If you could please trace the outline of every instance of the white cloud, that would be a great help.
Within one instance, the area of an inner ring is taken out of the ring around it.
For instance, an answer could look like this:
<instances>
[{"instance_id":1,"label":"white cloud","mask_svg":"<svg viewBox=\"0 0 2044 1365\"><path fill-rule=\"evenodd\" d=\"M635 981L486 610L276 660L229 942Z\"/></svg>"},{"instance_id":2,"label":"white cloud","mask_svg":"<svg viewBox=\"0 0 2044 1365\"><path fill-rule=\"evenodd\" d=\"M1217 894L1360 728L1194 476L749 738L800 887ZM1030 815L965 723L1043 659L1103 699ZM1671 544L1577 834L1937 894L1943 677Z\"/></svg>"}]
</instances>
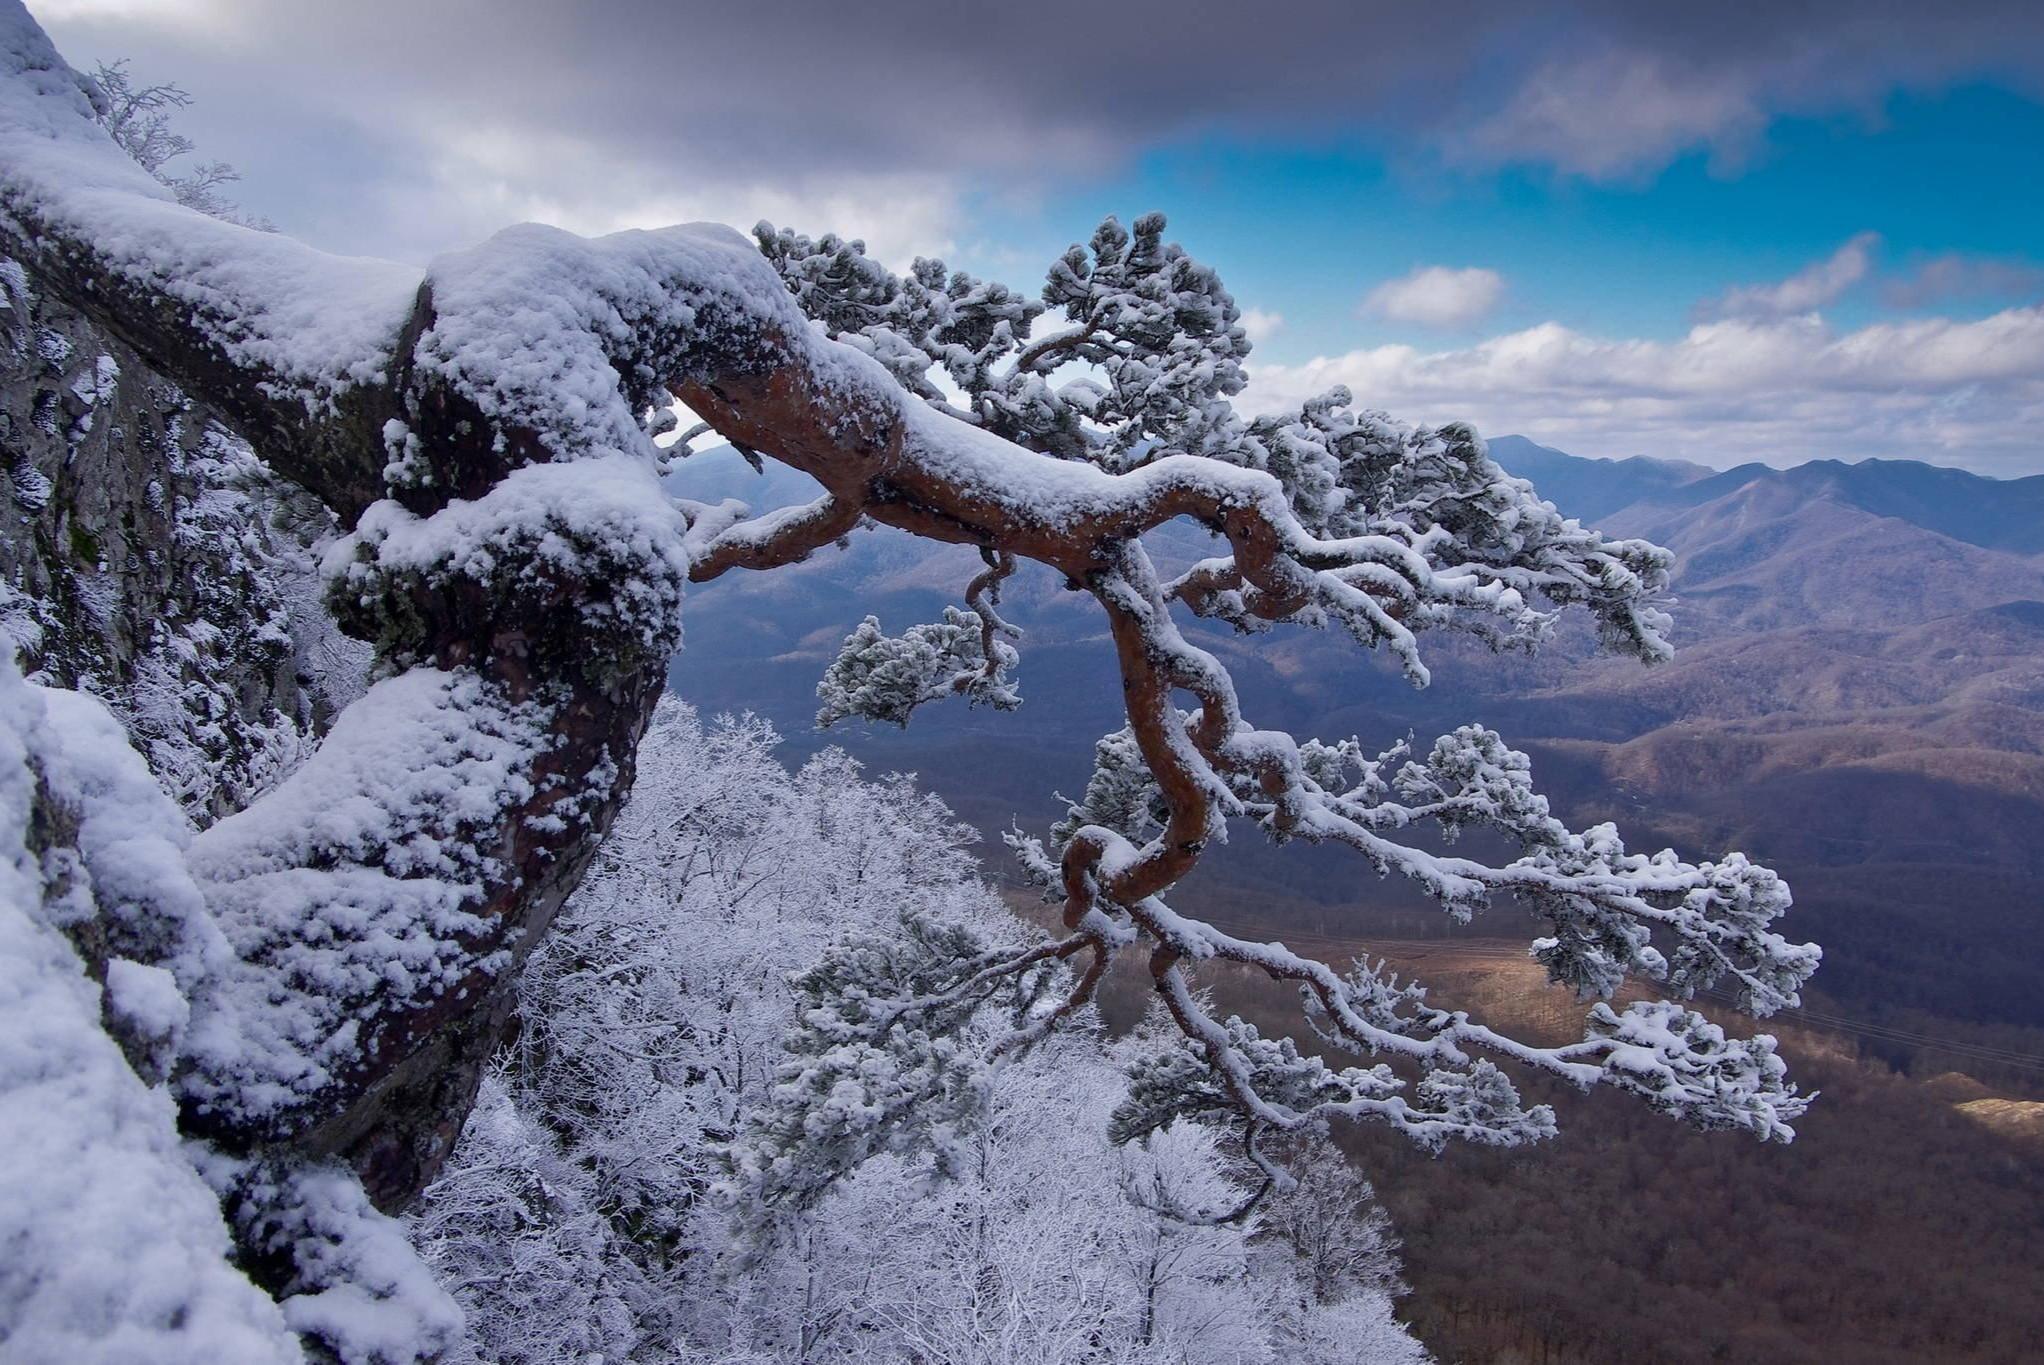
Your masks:
<instances>
[{"instance_id":1,"label":"white cloud","mask_svg":"<svg viewBox=\"0 0 2044 1365\"><path fill-rule=\"evenodd\" d=\"M1365 403L1414 421L1472 420L1487 433L1519 432L1584 455L1654 454L1723 465L1753 459L1784 465L1818 457L1926 459L2005 474L2033 471L2044 417L2044 307L2025 307L1969 322L1940 318L1881 323L1841 334L1814 317L1724 320L1697 325L1677 341L1597 338L1551 322L1459 349L1427 351L1404 344L1368 348L1295 366L1254 366L1245 402L1257 412L1281 408L1340 383Z\"/></svg>"},{"instance_id":2,"label":"white cloud","mask_svg":"<svg viewBox=\"0 0 2044 1365\"><path fill-rule=\"evenodd\" d=\"M1905 277L1887 284L1882 291L1885 301L1894 306L1913 309L1953 299L2007 299L2011 296L2033 296L2044 290L2044 269L2024 261L1995 258L1948 252L1922 261Z\"/></svg>"},{"instance_id":3,"label":"white cloud","mask_svg":"<svg viewBox=\"0 0 2044 1365\"><path fill-rule=\"evenodd\" d=\"M1379 285L1364 296L1359 309L1366 316L1433 327L1457 326L1474 322L1489 314L1503 295L1504 278L1493 270L1478 267L1456 268L1436 265L1416 268L1406 275Z\"/></svg>"},{"instance_id":4,"label":"white cloud","mask_svg":"<svg viewBox=\"0 0 2044 1365\"><path fill-rule=\"evenodd\" d=\"M1285 319L1281 313L1252 307L1242 311L1239 321L1251 345L1259 345L1276 334L1284 327Z\"/></svg>"},{"instance_id":5,"label":"white cloud","mask_svg":"<svg viewBox=\"0 0 2044 1365\"><path fill-rule=\"evenodd\" d=\"M631 156L586 139L505 134L483 130L440 129L424 166L431 190L445 196L442 216L432 220L441 233L454 221L476 239L511 221L540 220L585 235L695 221L723 222L745 232L761 219L814 234L830 231L865 241L872 254L896 269L905 269L916 255L950 255L961 210L954 188L943 176L910 173L784 174L756 179L740 174L669 176Z\"/></svg>"},{"instance_id":6,"label":"white cloud","mask_svg":"<svg viewBox=\"0 0 2044 1365\"><path fill-rule=\"evenodd\" d=\"M1531 72L1504 107L1446 143L1451 159L1479 165L1546 163L1562 171L1600 180L1625 179L1660 168L1681 152L1710 147L1722 160L1738 158L1768 121L1749 73L1686 69L1649 52L1612 49L1544 64Z\"/></svg>"},{"instance_id":7,"label":"white cloud","mask_svg":"<svg viewBox=\"0 0 2044 1365\"><path fill-rule=\"evenodd\" d=\"M1862 232L1849 239L1828 257L1778 282L1737 287L1699 310L1706 316L1758 318L1777 318L1812 312L1829 305L1867 277L1880 239L1877 233Z\"/></svg>"}]
</instances>

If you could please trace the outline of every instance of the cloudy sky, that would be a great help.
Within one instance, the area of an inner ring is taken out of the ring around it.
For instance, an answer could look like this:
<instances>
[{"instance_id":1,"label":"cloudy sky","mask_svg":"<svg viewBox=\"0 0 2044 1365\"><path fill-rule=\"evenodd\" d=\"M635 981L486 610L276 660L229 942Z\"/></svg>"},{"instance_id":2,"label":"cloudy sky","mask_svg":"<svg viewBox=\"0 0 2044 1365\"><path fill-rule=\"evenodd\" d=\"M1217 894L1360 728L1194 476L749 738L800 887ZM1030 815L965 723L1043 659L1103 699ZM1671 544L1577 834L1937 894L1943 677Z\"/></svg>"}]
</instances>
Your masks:
<instances>
[{"instance_id":1,"label":"cloudy sky","mask_svg":"<svg viewBox=\"0 0 2044 1365\"><path fill-rule=\"evenodd\" d=\"M1027 5L757 0L29 0L74 65L126 56L139 79L179 81L198 101L182 122L206 155L238 164L245 207L328 249L420 261L526 218L592 232L702 218L859 235L892 264L927 253L1022 286L1103 215L1163 209L1187 249L1222 269L1259 341L1250 400L1271 407L1344 382L1365 402L1418 421L1463 417L1589 455L1653 454L1704 461L1919 458L2005 475L2044 472L2044 4L1859 0L1681 5L1602 0L1520 7L1442 0L1418 4L1043 0Z\"/></svg>"}]
</instances>

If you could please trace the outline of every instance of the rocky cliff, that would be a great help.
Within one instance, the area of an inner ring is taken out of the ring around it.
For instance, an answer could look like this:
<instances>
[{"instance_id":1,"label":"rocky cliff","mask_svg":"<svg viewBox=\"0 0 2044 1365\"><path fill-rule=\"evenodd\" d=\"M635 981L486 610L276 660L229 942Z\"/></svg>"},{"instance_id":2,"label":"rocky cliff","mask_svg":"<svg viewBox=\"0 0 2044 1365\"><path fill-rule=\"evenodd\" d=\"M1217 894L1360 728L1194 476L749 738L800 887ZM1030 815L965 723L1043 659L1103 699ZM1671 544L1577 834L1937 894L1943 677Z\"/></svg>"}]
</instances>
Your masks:
<instances>
[{"instance_id":1,"label":"rocky cliff","mask_svg":"<svg viewBox=\"0 0 2044 1365\"><path fill-rule=\"evenodd\" d=\"M337 633L319 598L316 560L335 527L326 508L271 473L250 448L129 348L66 306L17 262L0 258L0 626L20 644L23 668L33 679L97 694L122 719L159 778L201 826L245 804L301 762L330 716L362 687L368 648Z\"/></svg>"}]
</instances>

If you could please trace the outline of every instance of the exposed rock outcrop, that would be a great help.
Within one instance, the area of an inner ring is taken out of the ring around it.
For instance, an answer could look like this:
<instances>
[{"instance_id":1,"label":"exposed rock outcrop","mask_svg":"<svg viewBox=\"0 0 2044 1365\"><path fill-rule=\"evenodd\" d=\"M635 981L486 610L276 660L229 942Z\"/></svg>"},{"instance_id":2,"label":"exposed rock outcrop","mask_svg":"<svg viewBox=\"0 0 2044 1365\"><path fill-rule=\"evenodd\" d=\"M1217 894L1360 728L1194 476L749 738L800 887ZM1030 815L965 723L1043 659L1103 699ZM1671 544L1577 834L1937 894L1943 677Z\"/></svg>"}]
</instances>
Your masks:
<instances>
[{"instance_id":1,"label":"exposed rock outcrop","mask_svg":"<svg viewBox=\"0 0 2044 1365\"><path fill-rule=\"evenodd\" d=\"M21 644L23 669L38 680L99 695L122 719L159 778L200 826L243 806L301 762L332 714L361 690L370 650L336 631L319 595L316 557L335 529L332 514L304 492L274 476L249 447L130 348L70 308L15 261L0 259L0 555L0 625Z\"/></svg>"}]
</instances>

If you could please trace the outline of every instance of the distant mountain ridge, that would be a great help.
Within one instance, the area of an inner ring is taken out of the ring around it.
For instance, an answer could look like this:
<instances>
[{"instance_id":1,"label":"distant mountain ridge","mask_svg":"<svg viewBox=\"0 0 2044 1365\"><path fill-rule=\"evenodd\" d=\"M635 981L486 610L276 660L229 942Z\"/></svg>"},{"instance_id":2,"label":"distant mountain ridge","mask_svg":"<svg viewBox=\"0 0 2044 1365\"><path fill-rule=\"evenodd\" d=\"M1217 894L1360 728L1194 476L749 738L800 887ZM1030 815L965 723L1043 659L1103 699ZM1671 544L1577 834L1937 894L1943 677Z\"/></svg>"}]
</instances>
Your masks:
<instances>
[{"instance_id":1,"label":"distant mountain ridge","mask_svg":"<svg viewBox=\"0 0 2044 1365\"><path fill-rule=\"evenodd\" d=\"M1893 517L1969 544L2022 554L2044 554L2044 474L2002 480L1954 468L1913 461L1872 459L1856 463L1820 459L1784 469L1752 462L1721 471L1694 463L1641 457L1617 460L1577 457L1514 434L1489 439L1492 456L1510 472L1531 480L1551 502L1588 523L1598 523L1634 504L1649 503L1672 510L1700 506L1750 487L1778 489L1804 499L1827 498L1879 517Z\"/></svg>"},{"instance_id":2,"label":"distant mountain ridge","mask_svg":"<svg viewBox=\"0 0 2044 1365\"><path fill-rule=\"evenodd\" d=\"M1641 456L1619 459L1578 457L1513 434L1486 439L1491 455L1510 473L1532 481L1542 496L1567 513L1591 525L1633 503L1668 495L1719 472L1701 464Z\"/></svg>"}]
</instances>

